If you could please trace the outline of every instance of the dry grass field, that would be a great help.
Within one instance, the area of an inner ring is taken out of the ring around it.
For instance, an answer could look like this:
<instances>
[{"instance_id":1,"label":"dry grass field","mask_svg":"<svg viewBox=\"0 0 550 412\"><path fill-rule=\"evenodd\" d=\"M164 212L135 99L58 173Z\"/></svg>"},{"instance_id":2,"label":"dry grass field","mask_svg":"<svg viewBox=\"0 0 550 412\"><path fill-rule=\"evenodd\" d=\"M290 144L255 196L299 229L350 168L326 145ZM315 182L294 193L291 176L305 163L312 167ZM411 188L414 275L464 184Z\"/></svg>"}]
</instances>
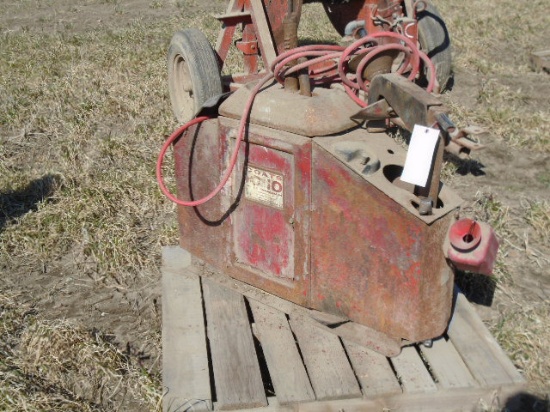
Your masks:
<instances>
[{"instance_id":1,"label":"dry grass field","mask_svg":"<svg viewBox=\"0 0 550 412\"><path fill-rule=\"evenodd\" d=\"M160 247L178 242L175 209L157 190L153 165L162 142L176 125L171 113L166 84L166 49L173 32L184 27L200 27L213 41L220 26L211 14L224 8L223 0L7 0L0 2L0 411L159 411L162 395L160 363ZM443 96L458 123L483 125L489 132L482 140L488 147L465 162L447 162L444 177L465 200L466 213L491 222L502 243L494 278L464 275L457 279L509 356L529 381L530 400L524 410L547 412L550 386L550 73L535 73L529 66L529 52L549 48L548 0L534 0L524 4L509 0L436 0L436 4L447 23L453 44L455 73L453 89ZM318 5L307 5L301 35L326 42L336 38Z\"/></svg>"}]
</instances>

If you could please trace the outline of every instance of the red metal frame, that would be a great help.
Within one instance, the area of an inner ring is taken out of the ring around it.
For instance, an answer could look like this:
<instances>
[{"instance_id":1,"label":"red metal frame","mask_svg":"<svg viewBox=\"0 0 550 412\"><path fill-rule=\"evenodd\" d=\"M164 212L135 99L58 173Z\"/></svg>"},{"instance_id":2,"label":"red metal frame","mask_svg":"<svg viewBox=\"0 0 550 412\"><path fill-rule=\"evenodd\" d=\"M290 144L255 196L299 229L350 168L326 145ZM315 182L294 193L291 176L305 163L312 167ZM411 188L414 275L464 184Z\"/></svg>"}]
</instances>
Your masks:
<instances>
[{"instance_id":1,"label":"red metal frame","mask_svg":"<svg viewBox=\"0 0 550 412\"><path fill-rule=\"evenodd\" d=\"M283 22L288 10L288 0L230 0L225 14L216 17L221 21L222 25L215 48L219 59L220 70L224 65L230 50L233 45L241 52L244 64L244 73L230 76L229 83L244 83L256 79L262 65L267 68L277 54L283 52L285 48ZM343 35L347 24L351 21L358 20L364 20L367 33L389 30L391 25L401 18L415 13L412 5L407 6L400 0L353 0L345 3L323 4L330 20L337 31ZM407 36L417 42L417 25L414 16L402 24L401 28ZM238 27L242 33L242 38L235 40ZM301 3L296 16L299 22Z\"/></svg>"}]
</instances>

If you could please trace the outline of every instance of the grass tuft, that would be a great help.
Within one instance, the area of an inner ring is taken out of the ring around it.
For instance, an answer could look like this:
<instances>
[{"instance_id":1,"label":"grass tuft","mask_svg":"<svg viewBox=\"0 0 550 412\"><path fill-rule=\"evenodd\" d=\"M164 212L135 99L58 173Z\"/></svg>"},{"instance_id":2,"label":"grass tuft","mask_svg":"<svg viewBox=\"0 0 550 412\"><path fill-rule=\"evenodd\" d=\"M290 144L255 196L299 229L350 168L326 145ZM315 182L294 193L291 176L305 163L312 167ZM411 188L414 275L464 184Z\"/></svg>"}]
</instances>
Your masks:
<instances>
[{"instance_id":1,"label":"grass tuft","mask_svg":"<svg viewBox=\"0 0 550 412\"><path fill-rule=\"evenodd\" d=\"M47 321L40 319L32 308L19 302L20 297L1 293L0 301L0 409L7 412L24 411L93 411L116 410L126 397L142 400L133 406L150 410L159 410L160 396L158 392L159 377L145 372L136 361L120 351L107 339L96 332L90 332L63 320Z\"/></svg>"},{"instance_id":2,"label":"grass tuft","mask_svg":"<svg viewBox=\"0 0 550 412\"><path fill-rule=\"evenodd\" d=\"M550 202L543 200L541 201L534 201L528 202L526 217L527 222L531 225L537 234L543 238L550 239Z\"/></svg>"},{"instance_id":3,"label":"grass tuft","mask_svg":"<svg viewBox=\"0 0 550 412\"><path fill-rule=\"evenodd\" d=\"M550 315L550 306L542 304L528 304L525 306L504 312L496 324L491 328L492 332L517 367L524 372L528 381L536 384L541 392L547 389L548 379L550 375L550 366L546 360L550 355L548 344L550 337L550 331L546 325Z\"/></svg>"}]
</instances>

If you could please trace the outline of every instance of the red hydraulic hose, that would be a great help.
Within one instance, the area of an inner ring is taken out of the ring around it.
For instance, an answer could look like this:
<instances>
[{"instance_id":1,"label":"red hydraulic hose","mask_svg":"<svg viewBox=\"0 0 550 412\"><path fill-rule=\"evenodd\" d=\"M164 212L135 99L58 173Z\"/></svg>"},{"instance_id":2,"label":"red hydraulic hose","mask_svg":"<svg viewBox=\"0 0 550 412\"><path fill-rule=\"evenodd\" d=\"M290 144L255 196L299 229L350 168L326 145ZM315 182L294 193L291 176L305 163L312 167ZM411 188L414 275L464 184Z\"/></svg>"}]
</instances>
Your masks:
<instances>
[{"instance_id":1,"label":"red hydraulic hose","mask_svg":"<svg viewBox=\"0 0 550 412\"><path fill-rule=\"evenodd\" d=\"M193 207L203 204L218 194L230 178L238 157L240 146L245 134L245 130L255 97L264 85L274 79L283 85L285 76L324 62L334 62L318 73L309 72L314 83L320 84L338 81L343 83L344 88L349 96L360 106L364 107L368 104L356 95L361 91L368 92L367 82L362 77L363 70L371 59L378 54L387 50L396 50L405 54L405 59L398 71L401 75L410 68L408 79L412 81L420 70L420 61L424 62L429 72L429 81L426 90L431 93L435 84L435 68L429 57L418 49L410 39L398 33L392 32L377 32L358 40L346 48L332 45L312 45L299 47L285 52L275 58L270 67L271 71L259 81L251 92L243 111L238 130L235 145L226 170L219 184L206 196L197 200L181 200L169 191L164 183L162 168L165 155L169 147L189 128L211 118L206 116L197 117L174 131L163 145L158 157L156 168L156 176L161 191L172 201L179 205ZM356 56L363 56L355 73L348 77L347 61ZM306 62L297 64L291 67L286 66L288 62L297 60L303 57L314 57ZM399 41L380 45L378 39L386 37Z\"/></svg>"},{"instance_id":2,"label":"red hydraulic hose","mask_svg":"<svg viewBox=\"0 0 550 412\"><path fill-rule=\"evenodd\" d=\"M171 201L184 206L196 206L200 204L201 199L198 201L185 201L178 199L169 191L164 182L162 171L163 160L168 149L175 140L181 136L190 127L209 119L209 116L202 116L194 119L175 130L164 143L158 157L156 167L156 173L157 181L161 190ZM212 196L208 195L202 203L208 201L211 197L215 196L216 192Z\"/></svg>"},{"instance_id":3,"label":"red hydraulic hose","mask_svg":"<svg viewBox=\"0 0 550 412\"><path fill-rule=\"evenodd\" d=\"M162 172L163 161L167 150L173 142L185 132L191 126L201 123L210 118L206 116L197 117L174 131L164 144L158 157L156 168L156 173L158 184L162 191L170 200L179 205L192 207L202 205L218 194L228 181L231 174L236 163L241 143L244 138L244 133L253 102L257 94L264 85L274 77L271 73L260 80L251 92L250 96L245 105L244 114L241 119L238 130L234 149L229 161L229 165L220 182L208 195L200 199L187 201L179 199L169 191L164 183Z\"/></svg>"}]
</instances>

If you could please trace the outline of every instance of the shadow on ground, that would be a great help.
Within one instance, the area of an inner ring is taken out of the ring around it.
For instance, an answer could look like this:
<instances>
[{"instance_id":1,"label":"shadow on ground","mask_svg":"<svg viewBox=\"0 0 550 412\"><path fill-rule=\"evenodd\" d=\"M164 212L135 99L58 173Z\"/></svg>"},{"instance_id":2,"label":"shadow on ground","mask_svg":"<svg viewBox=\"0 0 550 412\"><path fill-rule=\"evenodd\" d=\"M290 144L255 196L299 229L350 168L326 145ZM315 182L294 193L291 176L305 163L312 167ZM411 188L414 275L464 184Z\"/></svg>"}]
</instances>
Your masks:
<instances>
[{"instance_id":1,"label":"shadow on ground","mask_svg":"<svg viewBox=\"0 0 550 412\"><path fill-rule=\"evenodd\" d=\"M444 159L453 163L456 167L456 173L462 176L465 176L470 174L476 177L481 176L485 176L486 174L484 170L485 165L478 161L470 158L462 159L454 155L449 153L445 153Z\"/></svg>"},{"instance_id":2,"label":"shadow on ground","mask_svg":"<svg viewBox=\"0 0 550 412\"><path fill-rule=\"evenodd\" d=\"M480 305L491 307L493 303L497 283L494 277L466 272L458 271L455 278L455 284L467 298L471 302Z\"/></svg>"},{"instance_id":3,"label":"shadow on ground","mask_svg":"<svg viewBox=\"0 0 550 412\"><path fill-rule=\"evenodd\" d=\"M40 178L32 181L22 189L14 191L0 191L0 232L2 232L6 226L11 221L31 211L36 211L40 203L49 199L60 185L61 181L61 176L57 175L47 174Z\"/></svg>"},{"instance_id":4,"label":"shadow on ground","mask_svg":"<svg viewBox=\"0 0 550 412\"><path fill-rule=\"evenodd\" d=\"M534 395L522 392L512 397L507 401L504 409L503 410L507 412L547 412L550 407L549 400L542 399Z\"/></svg>"}]
</instances>

